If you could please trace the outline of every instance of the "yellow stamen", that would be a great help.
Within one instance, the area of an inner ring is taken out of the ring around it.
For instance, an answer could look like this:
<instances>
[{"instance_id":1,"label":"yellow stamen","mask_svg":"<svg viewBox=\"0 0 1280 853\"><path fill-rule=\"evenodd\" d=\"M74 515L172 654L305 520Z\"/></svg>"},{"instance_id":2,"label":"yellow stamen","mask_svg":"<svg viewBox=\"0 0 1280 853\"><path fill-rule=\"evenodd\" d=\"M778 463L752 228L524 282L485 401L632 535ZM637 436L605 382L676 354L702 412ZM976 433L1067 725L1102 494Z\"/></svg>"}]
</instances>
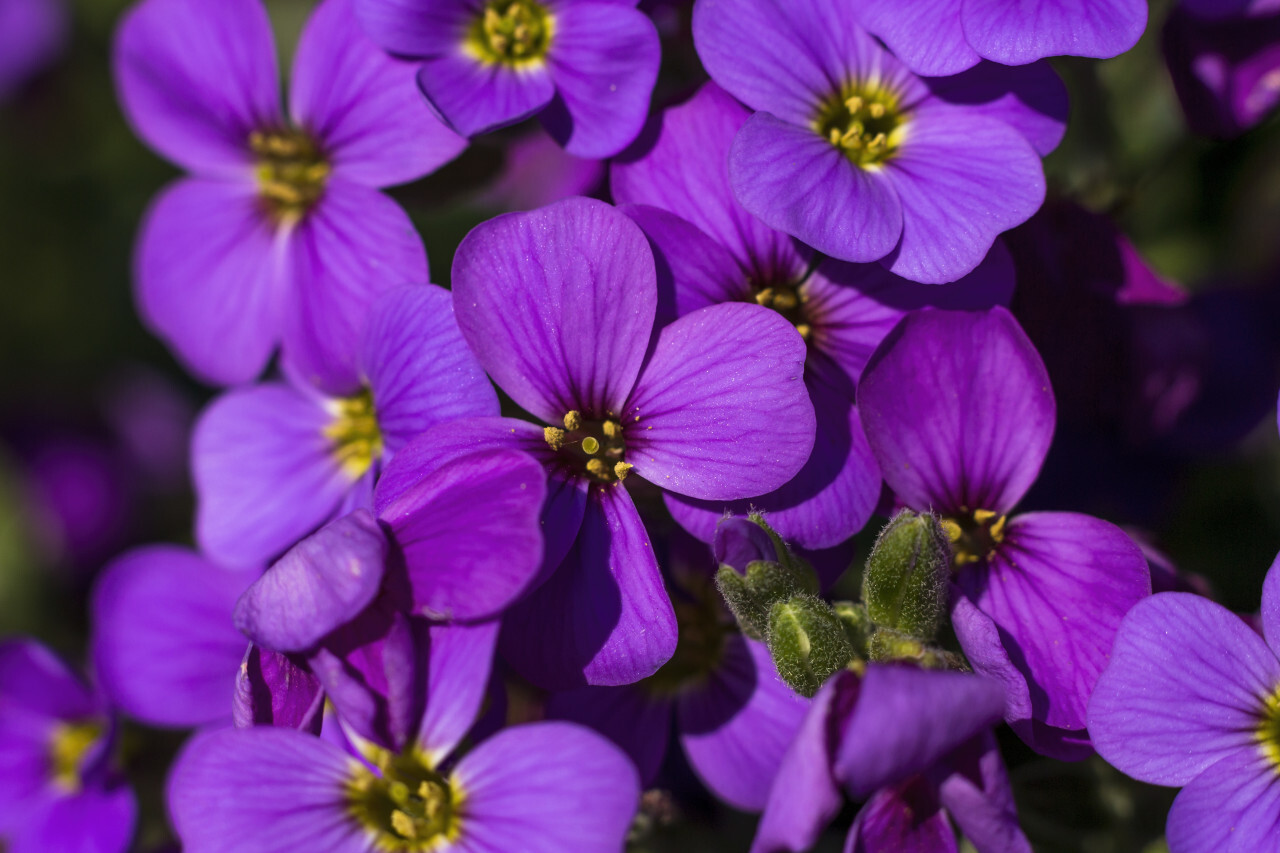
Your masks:
<instances>
[{"instance_id":1,"label":"yellow stamen","mask_svg":"<svg viewBox=\"0 0 1280 853\"><path fill-rule=\"evenodd\" d=\"M564 417L563 422L566 430L571 431L581 429L582 425L582 420L581 413L575 410L567 412Z\"/></svg>"},{"instance_id":2,"label":"yellow stamen","mask_svg":"<svg viewBox=\"0 0 1280 853\"><path fill-rule=\"evenodd\" d=\"M554 450L558 450L563 446L565 437L565 431L555 427L544 427L544 438L547 444Z\"/></svg>"}]
</instances>

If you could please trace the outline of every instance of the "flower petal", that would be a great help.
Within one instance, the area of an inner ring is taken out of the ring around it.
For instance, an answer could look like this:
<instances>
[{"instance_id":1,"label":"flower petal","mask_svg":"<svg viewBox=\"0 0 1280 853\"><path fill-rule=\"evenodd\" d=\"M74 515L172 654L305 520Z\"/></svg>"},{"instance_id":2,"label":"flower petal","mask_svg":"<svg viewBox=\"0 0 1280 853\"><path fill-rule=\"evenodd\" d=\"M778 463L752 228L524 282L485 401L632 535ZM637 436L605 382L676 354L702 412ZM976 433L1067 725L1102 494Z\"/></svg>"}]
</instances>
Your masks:
<instances>
[{"instance_id":1,"label":"flower petal","mask_svg":"<svg viewBox=\"0 0 1280 853\"><path fill-rule=\"evenodd\" d=\"M1171 853L1192 853L1211 850L1221 853L1250 853L1276 850L1276 840L1280 831L1280 786L1274 765L1269 764L1257 750L1242 749L1225 756L1191 780L1175 800L1169 812L1166 833Z\"/></svg>"},{"instance_id":2,"label":"flower petal","mask_svg":"<svg viewBox=\"0 0 1280 853\"><path fill-rule=\"evenodd\" d=\"M258 725L287 727L320 734L325 698L319 680L308 670L286 655L251 645L245 654L236 678L232 707L233 720L237 729Z\"/></svg>"},{"instance_id":3,"label":"flower petal","mask_svg":"<svg viewBox=\"0 0 1280 853\"><path fill-rule=\"evenodd\" d=\"M437 762L444 760L464 738L479 718L486 696L498 635L499 624L496 620L469 625L455 624L430 626L430 652L425 711L418 729L418 744Z\"/></svg>"},{"instance_id":4,"label":"flower petal","mask_svg":"<svg viewBox=\"0 0 1280 853\"><path fill-rule=\"evenodd\" d=\"M881 851L900 851L914 853L953 853L958 850L955 834L933 791L922 780L915 780L909 785L878 790L860 809L847 838L845 853L877 853Z\"/></svg>"},{"instance_id":5,"label":"flower petal","mask_svg":"<svg viewBox=\"0 0 1280 853\"><path fill-rule=\"evenodd\" d=\"M664 489L701 499L737 499L765 493L782 486L800 470L812 451L815 417L803 379L805 343L792 325L776 312L756 305L724 304L704 308L681 318L662 330L653 351L621 413L628 461L635 466L635 473Z\"/></svg>"},{"instance_id":6,"label":"flower petal","mask_svg":"<svg viewBox=\"0 0 1280 853\"><path fill-rule=\"evenodd\" d=\"M1042 157L1054 150L1064 135L1069 111L1068 95L1064 83L1048 62L1042 61L1025 66L1013 68L985 61L962 74L928 80L928 84L934 95L951 104L963 105L967 113L985 115L1000 120L1018 130Z\"/></svg>"},{"instance_id":7,"label":"flower petal","mask_svg":"<svg viewBox=\"0 0 1280 853\"><path fill-rule=\"evenodd\" d=\"M1134 46L1145 29L1147 21L1147 3L1142 0L1095 0L1089 4L1068 0L1041 0L1014 8L1004 0L963 0L962 22L967 41L983 57L1005 65L1022 65L1044 57L1064 55L1104 58L1117 56Z\"/></svg>"},{"instance_id":8,"label":"flower petal","mask_svg":"<svg viewBox=\"0 0 1280 853\"><path fill-rule=\"evenodd\" d=\"M21 824L14 835L5 838L8 853L45 853L49 851L74 851L78 853L125 853L130 847L137 821L138 805L132 788L121 778L112 778L106 784L87 787L72 795L56 796L24 814Z\"/></svg>"},{"instance_id":9,"label":"flower petal","mask_svg":"<svg viewBox=\"0 0 1280 853\"><path fill-rule=\"evenodd\" d=\"M656 303L656 285L652 257L642 231L622 213L601 202L577 197L535 211L502 215L477 227L463 240L455 255L452 279L458 323L467 342L497 384L525 409L557 427L568 412L576 409L589 418L618 412L636 380L650 337Z\"/></svg>"},{"instance_id":10,"label":"flower petal","mask_svg":"<svg viewBox=\"0 0 1280 853\"><path fill-rule=\"evenodd\" d=\"M649 690L642 684L613 687L586 687L554 693L546 700L546 719L563 720L586 726L604 735L623 750L638 768L641 784L647 787L655 782L667 752L673 716L673 704L670 698Z\"/></svg>"},{"instance_id":11,"label":"flower petal","mask_svg":"<svg viewBox=\"0 0 1280 853\"><path fill-rule=\"evenodd\" d=\"M1261 599L1260 614L1264 635L1268 644L1275 653L1280 656L1280 554L1269 569L1264 581Z\"/></svg>"},{"instance_id":12,"label":"flower petal","mask_svg":"<svg viewBox=\"0 0 1280 853\"><path fill-rule=\"evenodd\" d=\"M1013 795L996 739L992 733L986 732L962 746L946 760L951 770L938 784L939 800L959 826L962 832L978 850L1000 850L1009 853L1031 853L1031 846L1020 828Z\"/></svg>"},{"instance_id":13,"label":"flower petal","mask_svg":"<svg viewBox=\"0 0 1280 853\"><path fill-rule=\"evenodd\" d=\"M955 75L977 64L981 59L965 40L961 19L961 0L940 3L936 0L871 0L856 5L854 14L864 27L882 40L894 54L917 74L933 77Z\"/></svg>"},{"instance_id":14,"label":"flower petal","mask_svg":"<svg viewBox=\"0 0 1280 853\"><path fill-rule=\"evenodd\" d=\"M414 57L429 57L456 50L466 36L468 28L478 15L475 5L447 0L355 0L355 10L359 23L371 38L390 54Z\"/></svg>"},{"instance_id":15,"label":"flower petal","mask_svg":"<svg viewBox=\"0 0 1280 853\"><path fill-rule=\"evenodd\" d=\"M546 66L515 69L501 64L481 61L459 50L427 60L417 74L418 85L432 110L448 127L465 137L471 137L519 122L537 113L550 103L555 93L555 86Z\"/></svg>"}]
</instances>

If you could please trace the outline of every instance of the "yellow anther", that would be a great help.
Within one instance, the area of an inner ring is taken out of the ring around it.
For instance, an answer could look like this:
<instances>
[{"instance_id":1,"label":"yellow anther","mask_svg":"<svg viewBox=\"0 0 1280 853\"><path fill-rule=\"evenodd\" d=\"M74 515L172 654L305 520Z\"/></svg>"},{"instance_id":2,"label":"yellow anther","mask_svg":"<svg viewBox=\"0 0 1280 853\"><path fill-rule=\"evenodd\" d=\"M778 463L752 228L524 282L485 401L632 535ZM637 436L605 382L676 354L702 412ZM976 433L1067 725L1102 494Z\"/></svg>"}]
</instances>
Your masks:
<instances>
[{"instance_id":1,"label":"yellow anther","mask_svg":"<svg viewBox=\"0 0 1280 853\"><path fill-rule=\"evenodd\" d=\"M939 523L951 542L957 542L963 534L961 527L954 521L950 519L943 519Z\"/></svg>"},{"instance_id":2,"label":"yellow anther","mask_svg":"<svg viewBox=\"0 0 1280 853\"><path fill-rule=\"evenodd\" d=\"M588 460L585 467L589 473L600 479L608 479L608 469L605 462L598 458L593 458Z\"/></svg>"},{"instance_id":3,"label":"yellow anther","mask_svg":"<svg viewBox=\"0 0 1280 853\"><path fill-rule=\"evenodd\" d=\"M832 144L837 146L841 144L842 134L840 130L834 127L829 130L829 140Z\"/></svg>"},{"instance_id":4,"label":"yellow anther","mask_svg":"<svg viewBox=\"0 0 1280 853\"><path fill-rule=\"evenodd\" d=\"M582 439L581 445L583 452L589 455L594 455L600 451L600 443L595 437L587 436Z\"/></svg>"},{"instance_id":5,"label":"yellow anther","mask_svg":"<svg viewBox=\"0 0 1280 853\"><path fill-rule=\"evenodd\" d=\"M364 475L383 453L383 441L371 392L367 389L355 395L333 402L334 418L322 433L332 442L332 452L349 476L355 479Z\"/></svg>"},{"instance_id":6,"label":"yellow anther","mask_svg":"<svg viewBox=\"0 0 1280 853\"><path fill-rule=\"evenodd\" d=\"M812 327L808 324L802 323L795 326L797 331L805 341L809 341L812 335Z\"/></svg>"},{"instance_id":7,"label":"yellow anther","mask_svg":"<svg viewBox=\"0 0 1280 853\"><path fill-rule=\"evenodd\" d=\"M1007 520L1007 516L1001 516L995 523L990 526L989 531L992 538L996 543L1003 542L1004 530Z\"/></svg>"},{"instance_id":8,"label":"yellow anther","mask_svg":"<svg viewBox=\"0 0 1280 853\"><path fill-rule=\"evenodd\" d=\"M844 104L850 113L857 113L863 108L864 104L863 98L857 95L855 95L845 100Z\"/></svg>"},{"instance_id":9,"label":"yellow anther","mask_svg":"<svg viewBox=\"0 0 1280 853\"><path fill-rule=\"evenodd\" d=\"M634 466L629 463L620 461L614 464L614 473L616 478L620 481L624 480Z\"/></svg>"},{"instance_id":10,"label":"yellow anther","mask_svg":"<svg viewBox=\"0 0 1280 853\"><path fill-rule=\"evenodd\" d=\"M878 102L874 102L868 106L868 112L872 118L878 119L884 117L886 113L886 109L884 105Z\"/></svg>"},{"instance_id":11,"label":"yellow anther","mask_svg":"<svg viewBox=\"0 0 1280 853\"><path fill-rule=\"evenodd\" d=\"M612 439L621 436L621 425L615 421L607 420L602 425L602 432L606 437Z\"/></svg>"},{"instance_id":12,"label":"yellow anther","mask_svg":"<svg viewBox=\"0 0 1280 853\"><path fill-rule=\"evenodd\" d=\"M391 817L391 824L396 833L407 839L417 839L417 828L412 818L403 811L397 810L392 812Z\"/></svg>"},{"instance_id":13,"label":"yellow anther","mask_svg":"<svg viewBox=\"0 0 1280 853\"><path fill-rule=\"evenodd\" d=\"M772 301L772 306L775 310L782 311L790 310L796 307L800 303L794 290L786 289L782 289L775 294Z\"/></svg>"},{"instance_id":14,"label":"yellow anther","mask_svg":"<svg viewBox=\"0 0 1280 853\"><path fill-rule=\"evenodd\" d=\"M563 421L566 430L574 431L582 428L582 420L581 413L576 410L570 410L564 417Z\"/></svg>"},{"instance_id":15,"label":"yellow anther","mask_svg":"<svg viewBox=\"0 0 1280 853\"><path fill-rule=\"evenodd\" d=\"M563 446L565 437L565 431L555 427L544 427L544 439L549 446L554 450L559 450Z\"/></svg>"},{"instance_id":16,"label":"yellow anther","mask_svg":"<svg viewBox=\"0 0 1280 853\"><path fill-rule=\"evenodd\" d=\"M984 524L993 519L997 518L998 513L992 510L978 509L973 512L972 514L975 521L980 524Z\"/></svg>"},{"instance_id":17,"label":"yellow anther","mask_svg":"<svg viewBox=\"0 0 1280 853\"><path fill-rule=\"evenodd\" d=\"M754 298L757 304L764 306L770 306L773 300L774 290L770 287L764 287L755 294Z\"/></svg>"}]
</instances>

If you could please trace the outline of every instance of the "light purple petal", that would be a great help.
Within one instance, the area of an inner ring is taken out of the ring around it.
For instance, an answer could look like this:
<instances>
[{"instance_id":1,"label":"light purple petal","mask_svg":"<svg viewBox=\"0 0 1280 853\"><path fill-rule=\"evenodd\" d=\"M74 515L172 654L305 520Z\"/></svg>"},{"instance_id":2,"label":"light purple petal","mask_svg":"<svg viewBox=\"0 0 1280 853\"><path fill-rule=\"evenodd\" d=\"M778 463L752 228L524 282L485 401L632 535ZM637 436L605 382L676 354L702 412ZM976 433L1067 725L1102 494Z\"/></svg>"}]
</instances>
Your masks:
<instances>
[{"instance_id":1,"label":"light purple petal","mask_svg":"<svg viewBox=\"0 0 1280 853\"><path fill-rule=\"evenodd\" d=\"M793 692L778 676L766 645L735 634L727 640L720 664L704 685L680 696L677 715L681 743L696 773L715 795L733 807L748 811L762 811L768 800L770 788L786 752L805 718L811 702Z\"/></svg>"},{"instance_id":2,"label":"light purple petal","mask_svg":"<svg viewBox=\"0 0 1280 853\"><path fill-rule=\"evenodd\" d=\"M465 37L468 28L477 15L477 4L450 0L355 0L355 10L359 22L370 37L390 53L414 57L429 57L456 50Z\"/></svg>"},{"instance_id":3,"label":"light purple petal","mask_svg":"<svg viewBox=\"0 0 1280 853\"><path fill-rule=\"evenodd\" d=\"M965 109L935 102L917 109L907 126L908 132L897 153L884 165L886 179L890 181L902 207L902 239L892 255L882 261L890 270L906 279L935 284L955 281L975 268L984 258L998 234L1029 219L1044 201L1045 186L1041 159L1025 136L1011 125Z\"/></svg>"},{"instance_id":4,"label":"light purple petal","mask_svg":"<svg viewBox=\"0 0 1280 853\"><path fill-rule=\"evenodd\" d=\"M787 123L766 112L753 115L739 132L730 151L729 174L736 197L743 207L770 227L790 234L816 249L840 260L863 262L877 261L892 251L903 233L904 212L894 185L884 170L871 171L857 167L826 139L808 127Z\"/></svg>"},{"instance_id":5,"label":"light purple petal","mask_svg":"<svg viewBox=\"0 0 1280 853\"><path fill-rule=\"evenodd\" d=\"M390 527L390 536L406 566L414 612L431 618L471 620L496 616L531 585L542 563L543 549L540 520L547 479L540 463L527 454L515 450L472 454L446 464L380 510L379 518Z\"/></svg>"},{"instance_id":6,"label":"light purple petal","mask_svg":"<svg viewBox=\"0 0 1280 853\"><path fill-rule=\"evenodd\" d=\"M968 673L924 670L909 666L872 665L863 678L860 696L841 738L832 771L853 799L864 799L883 786L896 784L930 767L968 739L999 722L1004 708L1004 695L1000 683Z\"/></svg>"},{"instance_id":7,"label":"light purple petal","mask_svg":"<svg viewBox=\"0 0 1280 853\"><path fill-rule=\"evenodd\" d=\"M1040 155L1046 155L1056 148L1065 132L1069 109L1068 94L1064 83L1048 62L1043 61L1016 68L985 62L962 74L926 81L934 95L949 103L964 107L967 113L984 115L1000 120L1018 130L1032 145Z\"/></svg>"},{"instance_id":8,"label":"light purple petal","mask_svg":"<svg viewBox=\"0 0 1280 853\"><path fill-rule=\"evenodd\" d=\"M253 183L184 179L169 186L154 200L140 228L135 254L135 298L145 323L173 349L186 368L202 380L217 384L240 384L258 376L281 337L287 288L287 242L265 215Z\"/></svg>"},{"instance_id":9,"label":"light purple petal","mask_svg":"<svg viewBox=\"0 0 1280 853\"><path fill-rule=\"evenodd\" d=\"M171 773L168 791L169 810L184 850L194 853L242 853L246 850L276 853L304 850L323 850L335 853L364 853L372 848L372 839L348 811L345 788L352 777L355 760L339 748L319 738L288 729L259 727L247 729L227 729L195 736L181 752Z\"/></svg>"},{"instance_id":10,"label":"light purple petal","mask_svg":"<svg viewBox=\"0 0 1280 853\"><path fill-rule=\"evenodd\" d=\"M236 677L231 709L234 723L238 729L257 725L288 727L316 734L320 733L325 697L319 681L313 674L286 655L251 645L245 654Z\"/></svg>"},{"instance_id":11,"label":"light purple petal","mask_svg":"<svg viewBox=\"0 0 1280 853\"><path fill-rule=\"evenodd\" d=\"M285 316L283 354L291 374L333 393L350 393L358 387L357 363L360 339L377 296L402 285L428 281L427 259L422 242L407 214L394 200L376 190L335 177L327 183L324 196L289 234L291 293L291 309Z\"/></svg>"},{"instance_id":12,"label":"light purple petal","mask_svg":"<svg viewBox=\"0 0 1280 853\"><path fill-rule=\"evenodd\" d=\"M1027 677L1035 720L1062 729L1085 729L1087 701L1107 660L1118 626L1127 611L1150 593L1149 571L1140 549L1119 528L1098 519L1074 513L1033 513L1012 518L993 556L986 561L960 571L956 580L972 601L995 621L1012 660Z\"/></svg>"},{"instance_id":13,"label":"light purple petal","mask_svg":"<svg viewBox=\"0 0 1280 853\"><path fill-rule=\"evenodd\" d=\"M35 76L40 74L54 64L65 52L69 38L71 11L59 0L9 0L0 9L0 32L4 41L0 54L0 102L6 102Z\"/></svg>"},{"instance_id":14,"label":"light purple petal","mask_svg":"<svg viewBox=\"0 0 1280 853\"><path fill-rule=\"evenodd\" d=\"M420 433L437 424L457 419L498 415L497 395L480 365L463 340L455 319L451 293L433 285L404 287L387 294L375 305L363 335L359 368L374 397L378 424L388 453L393 453Z\"/></svg>"},{"instance_id":15,"label":"light purple petal","mask_svg":"<svg viewBox=\"0 0 1280 853\"><path fill-rule=\"evenodd\" d=\"M933 791L921 780L900 788L889 788L878 791L862 806L847 837L845 853L880 853L885 850L900 853L953 853L958 849L954 832Z\"/></svg>"},{"instance_id":16,"label":"light purple petal","mask_svg":"<svg viewBox=\"0 0 1280 853\"><path fill-rule=\"evenodd\" d=\"M1260 614L1264 634L1268 644L1274 652L1280 655L1280 556L1276 557L1264 580L1261 599Z\"/></svg>"},{"instance_id":17,"label":"light purple petal","mask_svg":"<svg viewBox=\"0 0 1280 853\"><path fill-rule=\"evenodd\" d=\"M617 203L648 205L670 212L691 223L730 252L741 272L762 282L779 278L796 279L804 272L805 263L789 236L769 228L739 205L729 182L728 157L735 135L751 114L714 82L708 82L683 104L664 110L655 142L639 158L614 160L610 169L611 190ZM698 263L698 259L682 259L672 256L670 262ZM741 282L745 295L746 280Z\"/></svg>"},{"instance_id":18,"label":"light purple petal","mask_svg":"<svg viewBox=\"0 0 1280 853\"><path fill-rule=\"evenodd\" d=\"M419 725L417 736L419 745L437 761L442 761L462 740L479 718L486 695L498 634L499 625L497 620L470 625L431 625L430 630L430 651L425 712Z\"/></svg>"},{"instance_id":19,"label":"light purple petal","mask_svg":"<svg viewBox=\"0 0 1280 853\"><path fill-rule=\"evenodd\" d=\"M134 792L123 779L113 778L105 785L88 787L73 795L56 796L26 813L21 825L13 836L6 838L6 852L11 853L48 853L52 851L66 851L70 853L124 853L129 849L137 820L138 807Z\"/></svg>"},{"instance_id":20,"label":"light purple petal","mask_svg":"<svg viewBox=\"0 0 1280 853\"><path fill-rule=\"evenodd\" d=\"M1280 681L1280 663L1259 636L1237 616L1215 603L1189 593L1162 593L1139 603L1125 618L1118 630L1107 668L1098 681L1089 704L1089 726L1095 747L1106 760L1134 778L1163 785L1184 785L1233 751L1253 749L1258 715Z\"/></svg>"},{"instance_id":21,"label":"light purple petal","mask_svg":"<svg viewBox=\"0 0 1280 853\"><path fill-rule=\"evenodd\" d=\"M998 307L985 312L918 311L905 318L881 344L863 374L857 395L865 432L888 485L904 503L918 510L933 509L944 514L983 509L1008 513L1035 480L1051 441L1056 411L1047 371L1026 335L1006 310Z\"/></svg>"},{"instance_id":22,"label":"light purple petal","mask_svg":"<svg viewBox=\"0 0 1280 853\"><path fill-rule=\"evenodd\" d=\"M336 418L319 399L282 383L271 383L232 391L214 401L196 423L192 441L192 468L197 497L196 536L204 552L221 564L260 567L334 516L354 484L351 474L344 469L324 431Z\"/></svg>"},{"instance_id":23,"label":"light purple petal","mask_svg":"<svg viewBox=\"0 0 1280 853\"><path fill-rule=\"evenodd\" d=\"M1119 55L1133 47L1145 29L1147 18L1147 3L1142 0L1094 0L1086 3L1063 0L1037 0L1031 3L1010 4L1007 0L963 0L962 24L969 44L983 57L1007 65L1022 65L1044 57L1064 55L1107 58Z\"/></svg>"},{"instance_id":24,"label":"light purple petal","mask_svg":"<svg viewBox=\"0 0 1280 853\"><path fill-rule=\"evenodd\" d=\"M592 487L577 541L551 577L505 615L501 649L504 656L525 678L546 689L566 689L587 684L612 686L633 683L654 673L674 653L677 637L675 616L643 524L624 486Z\"/></svg>"},{"instance_id":25,"label":"light purple petal","mask_svg":"<svg viewBox=\"0 0 1280 853\"><path fill-rule=\"evenodd\" d=\"M961 22L962 0L868 0L854 5L854 13L863 26L884 41L891 51L916 74L939 77L958 74L978 63L981 57L967 44Z\"/></svg>"},{"instance_id":26,"label":"light purple petal","mask_svg":"<svg viewBox=\"0 0 1280 853\"><path fill-rule=\"evenodd\" d=\"M466 147L466 141L440 122L423 102L415 80L416 65L391 58L362 32L354 14L354 0L326 0L314 11L300 39L294 61L290 95L290 110L293 120L316 138L337 173L347 180L375 187L404 183L419 178L454 158Z\"/></svg>"},{"instance_id":27,"label":"light purple petal","mask_svg":"<svg viewBox=\"0 0 1280 853\"><path fill-rule=\"evenodd\" d=\"M1280 833L1280 783L1277 779L1276 768L1256 750L1243 749L1224 757L1191 780L1174 801L1168 816L1166 835L1171 853L1193 853L1212 850L1216 853L1274 853Z\"/></svg>"},{"instance_id":28,"label":"light purple petal","mask_svg":"<svg viewBox=\"0 0 1280 853\"><path fill-rule=\"evenodd\" d=\"M417 74L418 85L434 113L450 128L465 137L471 137L519 122L537 113L551 102L556 89L546 66L515 69L502 64L483 62L459 50L426 61Z\"/></svg>"},{"instance_id":29,"label":"light purple petal","mask_svg":"<svg viewBox=\"0 0 1280 853\"><path fill-rule=\"evenodd\" d=\"M756 305L723 303L684 316L663 330L621 414L628 461L636 467L634 472L663 489L702 499L736 499L769 492L787 482L804 465L813 446L815 416L803 379L805 343L792 325L776 312Z\"/></svg>"},{"instance_id":30,"label":"light purple petal","mask_svg":"<svg viewBox=\"0 0 1280 853\"><path fill-rule=\"evenodd\" d=\"M652 256L642 231L625 215L602 202L577 197L532 212L505 214L482 224L465 237L455 255L452 278L456 314L464 337L495 382L519 405L557 427L568 411L577 410L590 419L619 411L636 380L649 340L656 304L656 287Z\"/></svg>"},{"instance_id":31,"label":"light purple petal","mask_svg":"<svg viewBox=\"0 0 1280 853\"><path fill-rule=\"evenodd\" d=\"M557 95L541 118L545 127L572 155L589 158L603 158L615 155L635 139L647 119L650 98L657 76L661 52L657 30L646 14L628 5L614 2L582 2L565 4L556 11L554 36L546 58Z\"/></svg>"},{"instance_id":32,"label":"light purple petal","mask_svg":"<svg viewBox=\"0 0 1280 853\"><path fill-rule=\"evenodd\" d=\"M586 726L604 735L621 748L638 768L641 784L647 787L654 783L666 755L673 718L673 702L671 697L651 691L643 684L614 687L586 687L552 694L547 700L545 708L547 719L563 720Z\"/></svg>"},{"instance_id":33,"label":"light purple petal","mask_svg":"<svg viewBox=\"0 0 1280 853\"><path fill-rule=\"evenodd\" d=\"M351 620L373 601L381 587L389 543L375 518L366 510L358 510L323 527L294 546L242 595L235 609L235 626L264 648L284 652L306 651L332 630Z\"/></svg>"},{"instance_id":34,"label":"light purple petal","mask_svg":"<svg viewBox=\"0 0 1280 853\"><path fill-rule=\"evenodd\" d=\"M510 728L485 741L459 763L450 780L466 793L459 809L459 835L454 848L461 853L505 853L519 849L528 853L613 853L621 848L639 803L640 789L636 770L620 749L598 734L574 724L546 722Z\"/></svg>"},{"instance_id":35,"label":"light purple petal","mask_svg":"<svg viewBox=\"0 0 1280 853\"><path fill-rule=\"evenodd\" d=\"M266 11L260 0L227 0L213 3L194 0L146 0L131 9L117 31L112 61L118 96L135 131L162 155L196 174L249 176L252 160L248 139L252 132L281 127L279 80L272 30Z\"/></svg>"},{"instance_id":36,"label":"light purple petal","mask_svg":"<svg viewBox=\"0 0 1280 853\"><path fill-rule=\"evenodd\" d=\"M171 546L150 546L126 553L111 563L96 583L92 604L92 654L101 685L115 706L150 725L186 727L229 720L233 685L246 643L231 619L237 598L257 576L255 572L225 571L188 550Z\"/></svg>"},{"instance_id":37,"label":"light purple petal","mask_svg":"<svg viewBox=\"0 0 1280 853\"><path fill-rule=\"evenodd\" d=\"M965 744L947 759L952 771L938 783L939 799L965 835L978 850L1003 851L1007 853L1031 853L1031 846L1020 828L1012 791L1009 784L1007 772L994 736L989 731Z\"/></svg>"}]
</instances>

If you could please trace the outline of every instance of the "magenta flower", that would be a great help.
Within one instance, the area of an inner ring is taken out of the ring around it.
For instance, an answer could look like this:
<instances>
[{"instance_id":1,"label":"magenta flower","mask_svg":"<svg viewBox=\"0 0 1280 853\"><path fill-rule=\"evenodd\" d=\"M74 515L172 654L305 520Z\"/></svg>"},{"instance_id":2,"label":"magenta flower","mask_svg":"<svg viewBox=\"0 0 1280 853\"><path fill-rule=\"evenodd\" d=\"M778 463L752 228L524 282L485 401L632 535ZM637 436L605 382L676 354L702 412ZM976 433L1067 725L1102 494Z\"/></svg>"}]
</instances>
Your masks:
<instances>
[{"instance_id":1,"label":"magenta flower","mask_svg":"<svg viewBox=\"0 0 1280 853\"><path fill-rule=\"evenodd\" d=\"M257 377L278 345L293 373L332 392L347 393L355 382L356 342L377 294L395 286L428 280L425 251L404 210L377 189L419 178L457 155L466 143L432 116L413 87L412 68L389 58L359 32L348 0L325 0L304 30L295 58L288 116L281 112L277 66L270 25L260 0L145 0L127 15L117 34L113 62L120 101L139 135L160 153L194 174L168 187L151 208L140 234L136 256L136 297L143 317L198 377L219 384L237 384Z\"/></svg>"},{"instance_id":2,"label":"magenta flower","mask_svg":"<svg viewBox=\"0 0 1280 853\"><path fill-rule=\"evenodd\" d=\"M1166 832L1170 853L1193 853L1210 850L1231 853L1275 850L1280 816L1280 558L1272 566L1263 585L1261 613L1262 637L1238 616L1206 598L1183 592L1163 592L1137 604L1122 622L1108 663L1089 704L1089 726L1096 748L1106 760L1133 778L1156 784L1183 787L1169 811Z\"/></svg>"},{"instance_id":3,"label":"magenta flower","mask_svg":"<svg viewBox=\"0 0 1280 853\"><path fill-rule=\"evenodd\" d=\"M470 137L538 115L549 132L574 156L604 159L624 149L643 128L661 57L658 33L647 16L635 9L635 0L355 0L359 17L370 36L392 54L423 60L417 82L438 116L464 136Z\"/></svg>"},{"instance_id":4,"label":"magenta flower","mask_svg":"<svg viewBox=\"0 0 1280 853\"><path fill-rule=\"evenodd\" d=\"M1056 410L1048 375L1036 351L1007 310L998 308L974 313L925 310L909 314L882 343L864 373L857 397L867 434L888 485L903 504L918 511L932 510L943 517L952 539L956 571L951 622L975 671L1002 680L1007 690L1006 718L1021 737L1043 753L1064 757L1087 755L1086 705L1125 612L1150 593L1150 577L1142 552L1120 529L1107 522L1078 513L1046 512L1009 515L1037 476L1052 440Z\"/></svg>"}]
</instances>

